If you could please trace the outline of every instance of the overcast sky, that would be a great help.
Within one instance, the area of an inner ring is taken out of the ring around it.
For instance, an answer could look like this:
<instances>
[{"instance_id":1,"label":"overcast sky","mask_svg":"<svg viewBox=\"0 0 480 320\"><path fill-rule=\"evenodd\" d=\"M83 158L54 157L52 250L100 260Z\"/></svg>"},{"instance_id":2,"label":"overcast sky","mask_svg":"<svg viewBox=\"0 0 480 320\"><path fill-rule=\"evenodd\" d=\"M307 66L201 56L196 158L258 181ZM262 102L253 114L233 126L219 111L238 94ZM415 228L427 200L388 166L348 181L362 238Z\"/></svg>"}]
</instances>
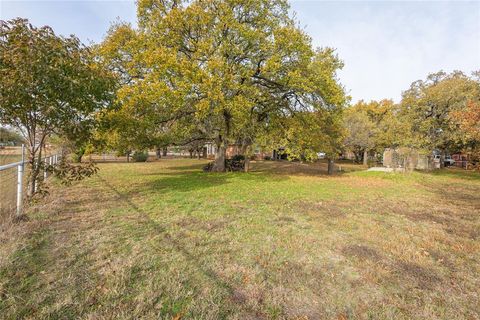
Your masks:
<instances>
[{"instance_id":1,"label":"overcast sky","mask_svg":"<svg viewBox=\"0 0 480 320\"><path fill-rule=\"evenodd\" d=\"M338 54L345 63L344 69L338 75L354 101L376 99L391 98L398 101L402 91L408 88L411 82L425 78L427 74L442 69L446 71L461 70L467 73L480 69L480 1L413 1L409 2L377 1L304 1L296 0L291 2L292 10L296 12L297 19L311 37L315 46L328 46L336 48ZM112 22L118 19L135 23L135 1L18 1L0 0L0 19L6 20L16 17L28 18L35 26L50 25L57 33L66 35L75 34L85 43L101 41Z\"/></svg>"}]
</instances>

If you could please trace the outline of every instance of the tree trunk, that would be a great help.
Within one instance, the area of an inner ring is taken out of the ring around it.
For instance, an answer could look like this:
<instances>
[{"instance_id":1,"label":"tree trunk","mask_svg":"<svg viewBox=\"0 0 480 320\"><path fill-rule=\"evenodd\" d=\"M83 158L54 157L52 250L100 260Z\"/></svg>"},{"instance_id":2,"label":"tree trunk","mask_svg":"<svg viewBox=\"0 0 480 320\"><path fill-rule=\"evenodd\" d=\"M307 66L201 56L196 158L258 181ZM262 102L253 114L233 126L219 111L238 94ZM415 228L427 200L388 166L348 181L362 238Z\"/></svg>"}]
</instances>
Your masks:
<instances>
[{"instance_id":1,"label":"tree trunk","mask_svg":"<svg viewBox=\"0 0 480 320\"><path fill-rule=\"evenodd\" d=\"M161 149L162 148L158 147L156 149L156 158L158 161L161 157Z\"/></svg>"},{"instance_id":2,"label":"tree trunk","mask_svg":"<svg viewBox=\"0 0 480 320\"><path fill-rule=\"evenodd\" d=\"M244 172L249 172L250 166L250 146L251 145L247 144L243 147L244 163Z\"/></svg>"},{"instance_id":3,"label":"tree trunk","mask_svg":"<svg viewBox=\"0 0 480 320\"><path fill-rule=\"evenodd\" d=\"M32 147L31 149L30 147L29 153L29 157L28 162L30 169L30 171L28 179L27 194L27 198L32 198L35 192L35 184L37 176L36 172L35 157L36 156L35 152Z\"/></svg>"},{"instance_id":4,"label":"tree trunk","mask_svg":"<svg viewBox=\"0 0 480 320\"><path fill-rule=\"evenodd\" d=\"M201 154L199 149L197 149L197 159L200 160L201 156Z\"/></svg>"},{"instance_id":5,"label":"tree trunk","mask_svg":"<svg viewBox=\"0 0 480 320\"><path fill-rule=\"evenodd\" d=\"M440 160L440 167L442 170L445 166L445 150L442 149L441 151Z\"/></svg>"},{"instance_id":6,"label":"tree trunk","mask_svg":"<svg viewBox=\"0 0 480 320\"><path fill-rule=\"evenodd\" d=\"M164 157L167 156L167 147L164 147L163 150L163 155Z\"/></svg>"},{"instance_id":7,"label":"tree trunk","mask_svg":"<svg viewBox=\"0 0 480 320\"><path fill-rule=\"evenodd\" d=\"M435 168L435 163L434 158L430 155L431 156L427 156L428 162L428 171L434 170Z\"/></svg>"},{"instance_id":8,"label":"tree trunk","mask_svg":"<svg viewBox=\"0 0 480 320\"><path fill-rule=\"evenodd\" d=\"M249 172L250 166L250 143L248 142L244 142L241 147L240 152L244 157L244 172Z\"/></svg>"},{"instance_id":9,"label":"tree trunk","mask_svg":"<svg viewBox=\"0 0 480 320\"><path fill-rule=\"evenodd\" d=\"M30 148L29 161L30 170L29 179L27 190L27 197L32 198L37 191L37 184L40 172L40 165L42 154L42 148L39 146L37 150L34 146Z\"/></svg>"},{"instance_id":10,"label":"tree trunk","mask_svg":"<svg viewBox=\"0 0 480 320\"><path fill-rule=\"evenodd\" d=\"M225 169L226 150L225 146L223 144L218 146L217 145L215 156L214 164L212 170L214 172L225 172L226 168Z\"/></svg>"},{"instance_id":11,"label":"tree trunk","mask_svg":"<svg viewBox=\"0 0 480 320\"><path fill-rule=\"evenodd\" d=\"M81 163L82 161L82 159L85 153L85 148L83 147L79 147L75 149L73 159L74 162ZM46 155L46 152L45 153Z\"/></svg>"},{"instance_id":12,"label":"tree trunk","mask_svg":"<svg viewBox=\"0 0 480 320\"><path fill-rule=\"evenodd\" d=\"M363 165L368 166L368 150L364 150L363 157Z\"/></svg>"},{"instance_id":13,"label":"tree trunk","mask_svg":"<svg viewBox=\"0 0 480 320\"><path fill-rule=\"evenodd\" d=\"M355 164L356 163L360 163L361 161L360 162L361 158L361 151L354 151Z\"/></svg>"},{"instance_id":14,"label":"tree trunk","mask_svg":"<svg viewBox=\"0 0 480 320\"><path fill-rule=\"evenodd\" d=\"M249 156L245 156L244 171L245 172L249 172L250 168L250 158Z\"/></svg>"},{"instance_id":15,"label":"tree trunk","mask_svg":"<svg viewBox=\"0 0 480 320\"><path fill-rule=\"evenodd\" d=\"M130 162L130 151L127 151L126 155L127 159L127 162Z\"/></svg>"},{"instance_id":16,"label":"tree trunk","mask_svg":"<svg viewBox=\"0 0 480 320\"><path fill-rule=\"evenodd\" d=\"M328 175L332 175L334 172L334 160L330 158L328 158Z\"/></svg>"}]
</instances>

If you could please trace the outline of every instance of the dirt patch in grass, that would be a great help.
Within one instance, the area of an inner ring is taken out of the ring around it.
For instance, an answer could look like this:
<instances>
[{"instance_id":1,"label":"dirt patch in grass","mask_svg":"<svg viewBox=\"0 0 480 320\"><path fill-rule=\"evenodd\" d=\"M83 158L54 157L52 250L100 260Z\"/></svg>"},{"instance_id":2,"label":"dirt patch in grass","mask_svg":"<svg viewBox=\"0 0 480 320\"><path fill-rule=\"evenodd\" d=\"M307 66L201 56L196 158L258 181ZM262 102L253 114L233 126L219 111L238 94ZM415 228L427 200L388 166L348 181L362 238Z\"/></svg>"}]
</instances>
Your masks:
<instances>
[{"instance_id":1,"label":"dirt patch in grass","mask_svg":"<svg viewBox=\"0 0 480 320\"><path fill-rule=\"evenodd\" d=\"M381 254L376 250L372 248L365 245L360 245L356 244L354 245L348 245L342 248L341 253L342 251L342 254L348 257L354 257L363 260L368 260L374 262L378 262L382 260L383 258Z\"/></svg>"},{"instance_id":2,"label":"dirt patch in grass","mask_svg":"<svg viewBox=\"0 0 480 320\"><path fill-rule=\"evenodd\" d=\"M206 221L202 224L202 228L206 229L208 231L212 231L225 229L231 222L231 220L226 218L221 218L217 219L211 219Z\"/></svg>"},{"instance_id":3,"label":"dirt patch in grass","mask_svg":"<svg viewBox=\"0 0 480 320\"><path fill-rule=\"evenodd\" d=\"M428 250L428 253L435 262L445 267L450 271L453 272L457 269L455 265L452 261L450 257L443 253L438 250Z\"/></svg>"},{"instance_id":4,"label":"dirt patch in grass","mask_svg":"<svg viewBox=\"0 0 480 320\"><path fill-rule=\"evenodd\" d=\"M284 226L289 225L295 222L296 220L292 217L284 215L285 216L279 216L274 219L275 223L280 226Z\"/></svg>"},{"instance_id":5,"label":"dirt patch in grass","mask_svg":"<svg viewBox=\"0 0 480 320\"><path fill-rule=\"evenodd\" d=\"M405 277L410 279L417 283L417 286L421 289L432 289L443 281L436 273L435 270L420 265L412 262L398 261L395 266L401 278Z\"/></svg>"},{"instance_id":6,"label":"dirt patch in grass","mask_svg":"<svg viewBox=\"0 0 480 320\"><path fill-rule=\"evenodd\" d=\"M346 176L342 176L341 179L338 179L338 182L348 186L348 187L353 188L373 189L382 190L382 188L386 188L390 187L394 185L394 181L389 180L376 177L368 177Z\"/></svg>"},{"instance_id":7,"label":"dirt patch in grass","mask_svg":"<svg viewBox=\"0 0 480 320\"><path fill-rule=\"evenodd\" d=\"M472 240L477 240L480 236L480 210L475 210L443 201L439 199L431 198L427 206L424 201L429 201L416 199L410 202L402 200L385 199L377 198L370 202L371 211L376 214L385 214L402 216L415 223L422 223L435 225L443 229L446 233Z\"/></svg>"},{"instance_id":8,"label":"dirt patch in grass","mask_svg":"<svg viewBox=\"0 0 480 320\"><path fill-rule=\"evenodd\" d=\"M341 218L345 217L346 213L342 210L342 206L340 206L332 201L323 201L319 202L303 201L304 200L296 202L295 206L298 210L298 212L306 214L312 218L324 217Z\"/></svg>"},{"instance_id":9,"label":"dirt patch in grass","mask_svg":"<svg viewBox=\"0 0 480 320\"><path fill-rule=\"evenodd\" d=\"M195 217L189 216L185 217L183 217L175 222L175 226L176 225L182 228L191 228L201 223L201 220Z\"/></svg>"},{"instance_id":10,"label":"dirt patch in grass","mask_svg":"<svg viewBox=\"0 0 480 320\"><path fill-rule=\"evenodd\" d=\"M432 223L441 226L444 231L450 234L474 240L480 239L480 227L473 222L478 219L469 214L470 219L465 219L465 214L457 212L453 210L438 209L433 206L429 209L425 208L409 208L396 206L393 212L404 216L414 222L421 222Z\"/></svg>"},{"instance_id":11,"label":"dirt patch in grass","mask_svg":"<svg viewBox=\"0 0 480 320\"><path fill-rule=\"evenodd\" d=\"M478 226L467 226L459 224L453 224L450 226L445 228L444 230L448 233L457 236L462 237L473 240L477 240L480 239L480 227Z\"/></svg>"},{"instance_id":12,"label":"dirt patch in grass","mask_svg":"<svg viewBox=\"0 0 480 320\"><path fill-rule=\"evenodd\" d=\"M441 185L437 185L430 183L425 183L423 187L430 191L433 194L453 205L458 206L467 207L479 213L480 213L480 191L479 185L471 181L462 181L462 183L457 182Z\"/></svg>"},{"instance_id":13,"label":"dirt patch in grass","mask_svg":"<svg viewBox=\"0 0 480 320\"><path fill-rule=\"evenodd\" d=\"M396 213L400 213L400 214L405 216L412 221L417 222L431 222L441 224L448 224L455 220L448 216L444 216L444 215L440 213L424 212L417 212L414 210L408 210L397 208L393 211Z\"/></svg>"},{"instance_id":14,"label":"dirt patch in grass","mask_svg":"<svg viewBox=\"0 0 480 320\"><path fill-rule=\"evenodd\" d=\"M366 261L373 262L381 268L385 268L394 272L398 276L400 283L409 284L416 284L413 286L423 289L432 289L443 281L441 277L437 275L435 270L426 266L422 266L415 262L405 261L384 257L380 252L368 246L355 244L357 245L348 245L342 248L341 253L347 257L353 257L361 261L366 262ZM448 261L445 257L441 261L446 265L450 266Z\"/></svg>"}]
</instances>

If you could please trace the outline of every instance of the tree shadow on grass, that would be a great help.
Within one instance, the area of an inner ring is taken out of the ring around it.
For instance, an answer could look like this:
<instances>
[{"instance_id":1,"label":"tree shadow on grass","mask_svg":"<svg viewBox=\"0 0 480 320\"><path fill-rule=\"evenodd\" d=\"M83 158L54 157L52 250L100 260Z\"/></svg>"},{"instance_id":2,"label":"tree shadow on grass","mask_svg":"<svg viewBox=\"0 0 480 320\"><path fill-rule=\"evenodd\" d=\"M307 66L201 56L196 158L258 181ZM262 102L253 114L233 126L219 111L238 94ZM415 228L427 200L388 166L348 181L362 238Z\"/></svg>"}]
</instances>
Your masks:
<instances>
[{"instance_id":1,"label":"tree shadow on grass","mask_svg":"<svg viewBox=\"0 0 480 320\"><path fill-rule=\"evenodd\" d=\"M260 173L272 175L295 175L322 176L327 176L327 163L323 162L307 163L293 162L284 160L272 161L252 160L250 163L250 169L249 173ZM171 166L163 167L161 172L157 173L147 173L143 175L163 174L164 171L179 172L203 172L203 168L207 162L203 161L195 164L180 166L173 165ZM337 175L344 173L343 171L341 172L336 172ZM235 172L242 175L244 172ZM215 173L219 175L224 173ZM336 165L338 170L339 165Z\"/></svg>"},{"instance_id":2,"label":"tree shadow on grass","mask_svg":"<svg viewBox=\"0 0 480 320\"><path fill-rule=\"evenodd\" d=\"M281 175L286 176L290 175L307 176L313 176L320 177L324 178L331 177L327 171L327 164L319 162L315 163L308 163L292 162L284 160L278 161L256 161L252 162L252 172L254 172L272 175ZM341 175L345 172L336 172L335 176Z\"/></svg>"},{"instance_id":3,"label":"tree shadow on grass","mask_svg":"<svg viewBox=\"0 0 480 320\"><path fill-rule=\"evenodd\" d=\"M454 204L457 206L465 208L470 208L475 210L471 211L468 211L468 215L475 216L479 217L480 209L480 185L470 184L466 182L462 185L456 184L452 184L444 183L446 184L423 183L424 186L428 191L442 199L447 200L445 201L450 204ZM463 214L467 215L467 211Z\"/></svg>"},{"instance_id":4,"label":"tree shadow on grass","mask_svg":"<svg viewBox=\"0 0 480 320\"><path fill-rule=\"evenodd\" d=\"M176 166L167 168L170 170L179 171L192 171L196 172L201 171L203 172L203 167L204 167L206 163L197 163L199 164L195 164L186 166Z\"/></svg>"},{"instance_id":5,"label":"tree shadow on grass","mask_svg":"<svg viewBox=\"0 0 480 320\"><path fill-rule=\"evenodd\" d=\"M232 178L229 174L206 174L202 172L175 172L173 173L163 173L156 179L147 183L145 187L152 190L157 190L177 192L186 192L223 186L230 183Z\"/></svg>"},{"instance_id":6,"label":"tree shadow on grass","mask_svg":"<svg viewBox=\"0 0 480 320\"><path fill-rule=\"evenodd\" d=\"M199 262L200 261L199 257L192 253L187 249L178 240L175 236L168 232L167 228L150 217L147 212L146 212L138 206L129 198L127 194L122 193L105 179L100 176L100 180L112 191L116 194L119 199L136 213L140 224L144 224L147 228L141 228L142 231L154 230L157 235L162 234L163 236L162 240L182 254L188 262L195 266L200 273L218 287L226 291L226 292L230 298L231 303L238 304L250 315L259 318L263 318L262 312L252 308L243 303L238 303L238 299L236 297L238 290L235 286L225 280L211 268L206 267ZM162 245L162 243L158 243L158 247Z\"/></svg>"},{"instance_id":7,"label":"tree shadow on grass","mask_svg":"<svg viewBox=\"0 0 480 320\"><path fill-rule=\"evenodd\" d=\"M214 173L207 173L203 172L203 168L207 162L182 166L176 166L174 165L161 168L158 172L138 173L141 176L164 176L168 175L177 176L187 174L199 174L199 178L210 175L223 175L236 174L241 179L258 179L262 176L270 178L277 178L281 176L285 177L294 175L301 176L313 176L325 178L332 177L327 174L327 164L323 162L309 163L292 162L284 160L278 161L260 161L251 161L250 170L248 173L240 172ZM351 171L345 171L335 171L334 176L340 176ZM340 165L336 165L337 170Z\"/></svg>"},{"instance_id":8,"label":"tree shadow on grass","mask_svg":"<svg viewBox=\"0 0 480 320\"><path fill-rule=\"evenodd\" d=\"M456 168L446 168L441 170L436 170L432 172L419 172L427 177L435 177L448 178L446 179L426 179L421 181L421 184L429 191L450 203L455 203L464 206L472 206L480 210L480 183L480 172L467 171Z\"/></svg>"},{"instance_id":9,"label":"tree shadow on grass","mask_svg":"<svg viewBox=\"0 0 480 320\"><path fill-rule=\"evenodd\" d=\"M163 172L154 174L150 173L145 175L150 177L149 181L135 185L135 190L132 190L132 193L136 193L149 191L174 192L190 192L204 189L224 187L233 183L249 184L253 185L265 182L278 182L290 179L285 175L276 175L260 172L245 173L241 172L213 173L207 173L200 171L180 171L176 172Z\"/></svg>"}]
</instances>

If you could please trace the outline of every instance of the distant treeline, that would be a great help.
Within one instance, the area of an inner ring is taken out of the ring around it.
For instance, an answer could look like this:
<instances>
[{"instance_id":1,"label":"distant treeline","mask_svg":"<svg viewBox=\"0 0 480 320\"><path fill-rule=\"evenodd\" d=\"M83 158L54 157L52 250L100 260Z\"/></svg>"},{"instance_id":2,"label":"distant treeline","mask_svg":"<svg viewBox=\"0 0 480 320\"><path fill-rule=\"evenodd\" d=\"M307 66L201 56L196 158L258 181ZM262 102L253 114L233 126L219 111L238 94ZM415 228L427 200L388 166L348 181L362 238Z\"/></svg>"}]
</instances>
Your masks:
<instances>
[{"instance_id":1,"label":"distant treeline","mask_svg":"<svg viewBox=\"0 0 480 320\"><path fill-rule=\"evenodd\" d=\"M12 146L19 145L25 142L22 136L13 130L7 128L1 127L0 128L0 146Z\"/></svg>"}]
</instances>

